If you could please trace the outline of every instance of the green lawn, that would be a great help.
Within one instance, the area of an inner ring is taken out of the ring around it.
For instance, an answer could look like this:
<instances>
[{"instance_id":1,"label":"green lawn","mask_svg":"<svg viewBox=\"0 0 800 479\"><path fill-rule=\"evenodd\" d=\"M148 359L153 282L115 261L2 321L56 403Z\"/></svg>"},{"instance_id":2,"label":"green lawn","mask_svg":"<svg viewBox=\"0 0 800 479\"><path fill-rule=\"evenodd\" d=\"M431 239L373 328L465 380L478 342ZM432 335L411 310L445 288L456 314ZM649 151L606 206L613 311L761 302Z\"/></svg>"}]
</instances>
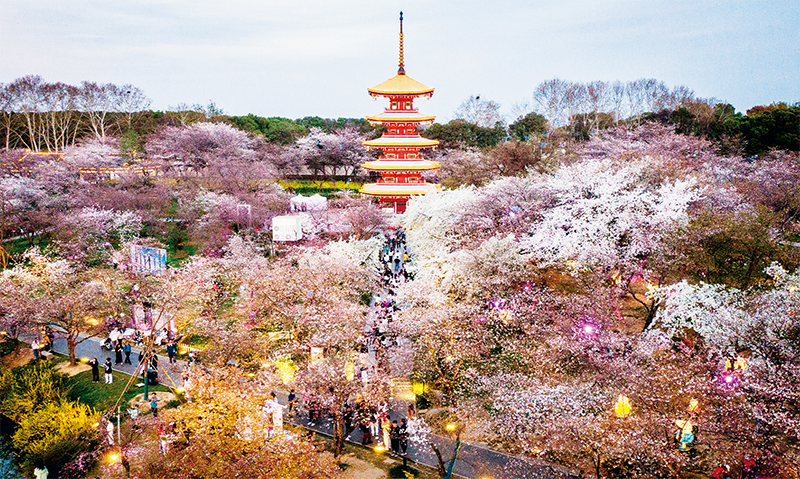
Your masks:
<instances>
[{"instance_id":1,"label":"green lawn","mask_svg":"<svg viewBox=\"0 0 800 479\"><path fill-rule=\"evenodd\" d=\"M100 383L91 383L91 371L85 371L67 379L66 384L70 389L69 395L73 399L78 399L82 402L100 411L106 411L113 407L118 398L123 391L131 376L115 371L113 383L109 385L104 383L102 370L100 376ZM133 397L144 392L144 387L137 387L136 384L142 383L142 378L137 378L128 391L124 394L122 403L123 409L127 409L126 404ZM149 386L149 391L157 391L169 392L170 388L160 384L155 386Z\"/></svg>"},{"instance_id":2,"label":"green lawn","mask_svg":"<svg viewBox=\"0 0 800 479\"><path fill-rule=\"evenodd\" d=\"M352 181L348 183L344 181L327 181L295 180L282 180L278 182L282 187L288 190L292 189L295 193L309 196L317 193L323 196L328 197L341 190L346 189L357 191L362 187L362 183Z\"/></svg>"}]
</instances>

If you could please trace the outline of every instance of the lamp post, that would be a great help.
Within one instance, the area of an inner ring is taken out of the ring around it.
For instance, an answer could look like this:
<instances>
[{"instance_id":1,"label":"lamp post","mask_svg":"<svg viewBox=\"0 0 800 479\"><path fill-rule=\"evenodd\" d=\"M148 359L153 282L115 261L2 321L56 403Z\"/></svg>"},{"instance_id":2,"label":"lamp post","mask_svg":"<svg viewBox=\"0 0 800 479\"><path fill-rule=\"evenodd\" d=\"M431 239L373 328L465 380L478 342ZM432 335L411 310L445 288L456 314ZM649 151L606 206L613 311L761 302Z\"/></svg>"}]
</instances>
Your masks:
<instances>
[{"instance_id":1,"label":"lamp post","mask_svg":"<svg viewBox=\"0 0 800 479\"><path fill-rule=\"evenodd\" d=\"M460 434L464 427L458 427L458 425L450 423L445 426L445 429L449 432L456 432L456 436L454 450L452 459L447 463L445 473L444 479L451 479L454 466L461 448Z\"/></svg>"}]
</instances>

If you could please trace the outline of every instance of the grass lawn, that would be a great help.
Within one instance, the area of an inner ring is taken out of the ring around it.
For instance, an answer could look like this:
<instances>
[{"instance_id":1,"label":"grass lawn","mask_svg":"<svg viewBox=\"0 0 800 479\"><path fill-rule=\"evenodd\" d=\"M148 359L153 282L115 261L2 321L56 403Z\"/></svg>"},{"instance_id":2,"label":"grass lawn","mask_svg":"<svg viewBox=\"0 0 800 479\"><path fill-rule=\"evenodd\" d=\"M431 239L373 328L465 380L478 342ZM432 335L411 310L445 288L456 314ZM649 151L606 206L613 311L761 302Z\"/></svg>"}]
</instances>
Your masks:
<instances>
[{"instance_id":1,"label":"grass lawn","mask_svg":"<svg viewBox=\"0 0 800 479\"><path fill-rule=\"evenodd\" d=\"M298 194L302 194L308 196L317 193L323 196L328 197L343 189L349 189L354 191L358 191L362 187L362 183L352 181L348 183L344 181L322 181L300 180L282 180L278 182L284 189L291 190Z\"/></svg>"},{"instance_id":2,"label":"grass lawn","mask_svg":"<svg viewBox=\"0 0 800 479\"><path fill-rule=\"evenodd\" d=\"M115 371L113 383L109 385L104 383L102 370L100 376L102 380L98 383L92 383L91 376L91 371L86 371L68 378L65 383L70 389L69 395L73 399L79 399L82 403L90 406L100 411L106 411L113 407L117 399L123 391L130 378L129 375ZM123 409L127 409L125 405L133 397L144 392L144 387L139 387L135 385L142 382L142 378L137 378L128 391L124 394L122 403ZM151 392L170 392L169 388L160 384L147 388Z\"/></svg>"}]
</instances>

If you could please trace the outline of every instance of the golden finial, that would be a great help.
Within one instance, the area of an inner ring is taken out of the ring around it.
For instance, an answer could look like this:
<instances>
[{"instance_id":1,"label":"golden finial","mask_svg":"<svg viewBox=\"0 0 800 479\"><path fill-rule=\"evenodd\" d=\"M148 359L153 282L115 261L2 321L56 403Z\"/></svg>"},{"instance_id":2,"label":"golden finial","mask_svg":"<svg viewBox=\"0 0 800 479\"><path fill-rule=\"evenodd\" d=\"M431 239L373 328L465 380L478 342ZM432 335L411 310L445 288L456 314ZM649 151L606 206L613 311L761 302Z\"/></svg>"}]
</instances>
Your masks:
<instances>
[{"instance_id":1,"label":"golden finial","mask_svg":"<svg viewBox=\"0 0 800 479\"><path fill-rule=\"evenodd\" d=\"M399 45L399 64L398 75L405 75L404 64L404 60L403 37L403 14L401 10L400 15L400 22Z\"/></svg>"}]
</instances>

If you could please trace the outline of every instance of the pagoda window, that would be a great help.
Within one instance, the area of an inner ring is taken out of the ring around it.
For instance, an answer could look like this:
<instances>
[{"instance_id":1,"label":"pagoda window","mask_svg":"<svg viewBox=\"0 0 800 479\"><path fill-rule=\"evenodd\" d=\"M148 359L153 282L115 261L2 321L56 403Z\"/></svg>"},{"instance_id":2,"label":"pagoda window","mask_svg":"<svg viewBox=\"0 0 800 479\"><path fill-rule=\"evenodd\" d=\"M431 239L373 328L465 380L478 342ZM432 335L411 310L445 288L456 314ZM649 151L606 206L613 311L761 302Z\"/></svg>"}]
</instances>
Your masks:
<instances>
[{"instance_id":1,"label":"pagoda window","mask_svg":"<svg viewBox=\"0 0 800 479\"><path fill-rule=\"evenodd\" d=\"M397 130L393 129L390 129L389 132L391 134L393 134L397 133Z\"/></svg>"},{"instance_id":2,"label":"pagoda window","mask_svg":"<svg viewBox=\"0 0 800 479\"><path fill-rule=\"evenodd\" d=\"M390 154L386 154L386 158L393 158L391 159L397 158L397 155L393 153L388 153Z\"/></svg>"},{"instance_id":3,"label":"pagoda window","mask_svg":"<svg viewBox=\"0 0 800 479\"><path fill-rule=\"evenodd\" d=\"M397 102L391 102L391 109L393 110L397 109Z\"/></svg>"},{"instance_id":4,"label":"pagoda window","mask_svg":"<svg viewBox=\"0 0 800 479\"><path fill-rule=\"evenodd\" d=\"M417 158L417 155L413 153L411 153L406 156L409 158Z\"/></svg>"},{"instance_id":5,"label":"pagoda window","mask_svg":"<svg viewBox=\"0 0 800 479\"><path fill-rule=\"evenodd\" d=\"M387 183L395 183L395 178L393 177L386 177L385 179L384 177L384 182Z\"/></svg>"},{"instance_id":6,"label":"pagoda window","mask_svg":"<svg viewBox=\"0 0 800 479\"><path fill-rule=\"evenodd\" d=\"M411 109L411 103L412 102L409 101L405 102L405 109Z\"/></svg>"},{"instance_id":7,"label":"pagoda window","mask_svg":"<svg viewBox=\"0 0 800 479\"><path fill-rule=\"evenodd\" d=\"M415 177L410 177L409 179L408 177L408 182L411 183L417 183L419 182L419 178Z\"/></svg>"}]
</instances>

